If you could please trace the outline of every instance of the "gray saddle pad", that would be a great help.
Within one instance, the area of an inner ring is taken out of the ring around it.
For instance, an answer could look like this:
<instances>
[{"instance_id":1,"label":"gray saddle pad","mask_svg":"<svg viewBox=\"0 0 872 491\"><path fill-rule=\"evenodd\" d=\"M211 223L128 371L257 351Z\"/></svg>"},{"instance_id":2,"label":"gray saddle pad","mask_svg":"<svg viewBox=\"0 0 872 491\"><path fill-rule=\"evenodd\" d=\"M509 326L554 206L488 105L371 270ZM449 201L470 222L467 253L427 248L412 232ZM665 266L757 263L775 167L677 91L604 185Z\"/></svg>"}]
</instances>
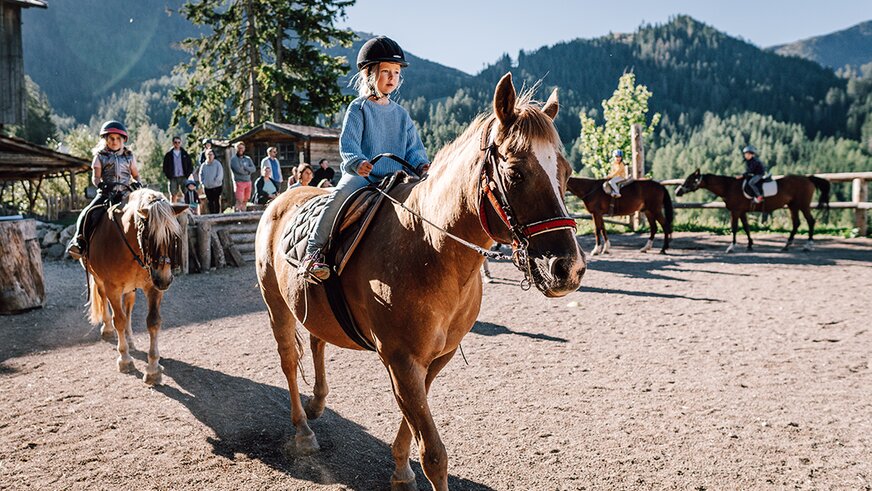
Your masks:
<instances>
[{"instance_id":1,"label":"gray saddle pad","mask_svg":"<svg viewBox=\"0 0 872 491\"><path fill-rule=\"evenodd\" d=\"M306 247L309 236L312 232L323 209L329 194L324 195L313 198L306 202L291 222L289 222L282 234L282 250L286 251L286 258L289 263L296 267L301 263L305 256Z\"/></svg>"}]
</instances>

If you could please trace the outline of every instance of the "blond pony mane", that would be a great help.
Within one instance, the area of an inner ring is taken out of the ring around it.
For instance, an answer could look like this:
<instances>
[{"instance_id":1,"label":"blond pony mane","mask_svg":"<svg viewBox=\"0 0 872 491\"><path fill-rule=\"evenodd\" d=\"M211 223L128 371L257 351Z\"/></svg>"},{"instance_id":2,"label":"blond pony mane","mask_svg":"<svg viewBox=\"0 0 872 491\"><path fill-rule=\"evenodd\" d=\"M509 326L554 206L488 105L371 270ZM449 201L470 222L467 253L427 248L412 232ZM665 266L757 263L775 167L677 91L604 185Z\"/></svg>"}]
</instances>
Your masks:
<instances>
[{"instance_id":1,"label":"blond pony mane","mask_svg":"<svg viewBox=\"0 0 872 491\"><path fill-rule=\"evenodd\" d=\"M146 258L165 256L173 257L173 264L177 264L176 251L181 232L181 228L176 218L171 204L162 193L144 188L131 193L127 204L124 208L125 212L130 210L136 225L141 249ZM140 217L139 210L148 209L148 216L147 220Z\"/></svg>"}]
</instances>

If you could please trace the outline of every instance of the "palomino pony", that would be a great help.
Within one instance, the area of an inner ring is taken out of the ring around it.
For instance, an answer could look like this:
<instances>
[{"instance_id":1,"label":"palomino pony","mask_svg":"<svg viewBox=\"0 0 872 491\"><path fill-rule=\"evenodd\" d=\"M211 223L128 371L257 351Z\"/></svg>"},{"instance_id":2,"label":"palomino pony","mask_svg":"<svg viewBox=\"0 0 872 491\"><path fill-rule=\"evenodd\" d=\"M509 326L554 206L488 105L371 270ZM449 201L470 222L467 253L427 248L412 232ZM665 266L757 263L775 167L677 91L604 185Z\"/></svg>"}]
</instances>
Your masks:
<instances>
[{"instance_id":1,"label":"palomino pony","mask_svg":"<svg viewBox=\"0 0 872 491\"><path fill-rule=\"evenodd\" d=\"M143 378L145 383L152 385L161 383L162 368L159 364L158 335L161 326L160 305L163 295L173 280L172 269L180 264L180 226L175 216L187 210L187 205L173 205L160 193L146 188L131 193L123 211L117 211L99 221L90 239L87 254L80 260L90 276L90 322L95 325L102 321L101 332L104 339L110 338L113 324L117 334L118 370L127 373L135 368L129 350L133 348L131 340L131 316L136 296L136 288L143 290L148 300L147 326L150 337L147 368Z\"/></svg>"},{"instance_id":2,"label":"palomino pony","mask_svg":"<svg viewBox=\"0 0 872 491\"><path fill-rule=\"evenodd\" d=\"M586 265L574 234L575 223L568 215L562 198L571 169L562 154L562 145L553 124L558 108L556 90L541 109L530 101L528 93L517 96L509 73L497 84L493 103L494 115L479 116L460 137L437 154L426 180L398 185L390 194L409 210L387 201L379 210L362 242L339 278L353 316L388 372L395 397L403 417L391 449L396 466L391 479L393 489L416 489L415 476L409 464L411 438L415 436L423 469L434 489L448 490L448 458L429 408L427 396L431 383L451 358L477 318L482 298L482 281L478 272L484 259L478 251L451 238L435 226L482 249L497 241L514 244L514 258L532 285L551 298L577 291ZM323 412L328 389L325 375L324 352L326 343L349 349L362 349L342 330L330 308L323 286L309 286L286 261L280 244L283 231L304 202L326 191L304 186L282 194L265 210L256 235L256 258L258 277L290 392L291 418L296 428L295 444L298 453L312 453L320 448L306 418L315 419ZM303 409L297 382L297 366L303 350L296 335L295 318L309 331L315 371L314 396Z\"/></svg>"},{"instance_id":3,"label":"palomino pony","mask_svg":"<svg viewBox=\"0 0 872 491\"><path fill-rule=\"evenodd\" d=\"M802 249L811 250L814 244L813 240L815 220L811 212L811 203L816 187L820 192L818 209L827 209L829 205L830 185L829 181L813 175L809 176L789 175L776 179L778 186L777 194L766 198L762 204L756 204L743 195L742 186L744 181L731 176L703 174L698 169L688 176L676 192L677 196L700 189L706 189L722 198L731 215L732 242L725 252L731 252L735 249L738 224L739 219L748 238L747 250L752 250L753 244L747 219L747 212L752 211L770 212L787 206L790 211L792 223L792 229L788 239L782 250L786 252L792 243L800 223L798 212L802 212L809 227L808 241Z\"/></svg>"},{"instance_id":4,"label":"palomino pony","mask_svg":"<svg viewBox=\"0 0 872 491\"><path fill-rule=\"evenodd\" d=\"M568 191L583 200L586 209L592 214L595 227L595 246L591 255L605 254L609 252L610 244L603 222L603 215L629 215L638 211L644 212L650 226L650 237L640 252L646 252L652 248L657 230L657 222L664 228L664 242L660 253L665 255L671 238L674 213L671 198L665 187L656 181L648 180L637 180L621 188L621 197L616 200L603 190L604 179L569 178Z\"/></svg>"}]
</instances>

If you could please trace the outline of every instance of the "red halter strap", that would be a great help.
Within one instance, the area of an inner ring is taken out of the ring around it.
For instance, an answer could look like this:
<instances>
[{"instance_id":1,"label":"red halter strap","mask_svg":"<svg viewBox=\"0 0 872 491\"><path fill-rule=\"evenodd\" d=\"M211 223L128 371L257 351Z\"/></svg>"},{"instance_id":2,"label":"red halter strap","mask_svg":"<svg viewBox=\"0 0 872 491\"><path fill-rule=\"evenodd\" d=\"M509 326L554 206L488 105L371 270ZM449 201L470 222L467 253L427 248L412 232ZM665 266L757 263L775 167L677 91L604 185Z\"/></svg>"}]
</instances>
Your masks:
<instances>
[{"instance_id":1,"label":"red halter strap","mask_svg":"<svg viewBox=\"0 0 872 491\"><path fill-rule=\"evenodd\" d=\"M498 160L506 160L499 153L496 143L490 139L490 135L493 122L492 120L483 131L481 147L482 153L482 168L480 178L479 218L483 229L490 238L498 243L503 241L494 236L489 227L484 205L487 200L503 223L509 230L512 236L512 249L525 248L531 237L553 231L568 229L575 230L577 225L574 219L565 216L551 218L524 225L519 225L515 219L499 174L499 165ZM487 168L489 164L493 170L493 177L488 175ZM495 187L499 192L499 197L494 191Z\"/></svg>"}]
</instances>

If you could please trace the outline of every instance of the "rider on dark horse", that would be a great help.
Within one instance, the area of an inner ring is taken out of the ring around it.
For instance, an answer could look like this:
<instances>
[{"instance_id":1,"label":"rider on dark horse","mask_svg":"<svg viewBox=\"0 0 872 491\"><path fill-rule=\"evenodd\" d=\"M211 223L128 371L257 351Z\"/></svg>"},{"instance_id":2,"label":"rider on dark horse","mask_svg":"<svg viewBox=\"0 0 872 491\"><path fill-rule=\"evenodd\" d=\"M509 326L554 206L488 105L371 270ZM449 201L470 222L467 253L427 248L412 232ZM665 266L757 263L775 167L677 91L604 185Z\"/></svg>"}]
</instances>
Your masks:
<instances>
[{"instance_id":1,"label":"rider on dark horse","mask_svg":"<svg viewBox=\"0 0 872 491\"><path fill-rule=\"evenodd\" d=\"M745 179L748 183L748 187L752 194L754 203L759 204L763 202L761 182L766 172L765 166L757 159L757 149L752 144L744 147L743 152L745 167L745 173L736 179Z\"/></svg>"},{"instance_id":2,"label":"rider on dark horse","mask_svg":"<svg viewBox=\"0 0 872 491\"><path fill-rule=\"evenodd\" d=\"M113 120L104 123L100 131L100 140L94 151L92 183L98 188L98 194L90 204L83 209L78 218L76 226L76 231L68 246L67 251L72 258L76 260L80 259L85 251L87 239L84 229L90 212L97 207L109 204L119 204L135 186L138 185L139 175L135 157L129 148L125 144L129 138L125 127L122 123Z\"/></svg>"},{"instance_id":3,"label":"rider on dark horse","mask_svg":"<svg viewBox=\"0 0 872 491\"><path fill-rule=\"evenodd\" d=\"M605 177L606 181L603 186L604 190L614 198L621 198L620 189L623 185L629 184L628 173L626 166L623 160L624 154L623 150L619 149L613 151L613 159L611 165L611 172Z\"/></svg>"}]
</instances>

